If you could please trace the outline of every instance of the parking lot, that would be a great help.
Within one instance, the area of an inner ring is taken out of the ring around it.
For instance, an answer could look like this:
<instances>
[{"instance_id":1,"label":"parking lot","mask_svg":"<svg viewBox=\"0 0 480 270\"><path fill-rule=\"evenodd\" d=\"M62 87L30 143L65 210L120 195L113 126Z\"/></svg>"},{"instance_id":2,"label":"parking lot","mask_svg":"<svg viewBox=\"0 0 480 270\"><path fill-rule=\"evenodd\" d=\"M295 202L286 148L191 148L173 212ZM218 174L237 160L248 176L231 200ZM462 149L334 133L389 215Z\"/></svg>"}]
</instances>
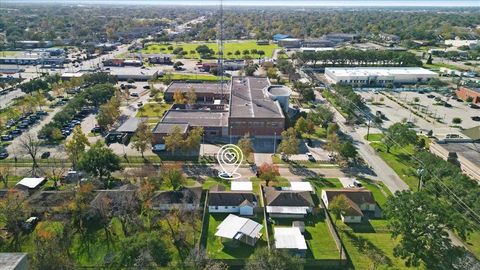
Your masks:
<instances>
[{"instance_id":1,"label":"parking lot","mask_svg":"<svg viewBox=\"0 0 480 270\"><path fill-rule=\"evenodd\" d=\"M367 91L363 92L357 92L366 100L370 100L367 105L374 116L378 110L386 116L383 120L383 127L388 127L394 123L399 122L406 119L414 124L418 132L426 133L431 130L436 134L441 135L451 133L458 133L458 128L452 126L452 120L457 117L462 119L461 127L466 128L477 126L480 122L473 121L471 117L480 115L480 110L469 108L466 103L457 101L451 98L448 98L438 93L424 93L422 94L415 92L386 93L393 99L403 104L412 110L404 108L392 100L381 94L375 91ZM453 106L447 107L441 105L434 105L434 103L445 101ZM441 118L442 123L433 120L433 117ZM423 117L414 114L413 111L420 113ZM430 94L436 96L432 98L427 97ZM414 102L415 97L420 101ZM432 117L427 117L428 113ZM435 97L441 98L436 100Z\"/></svg>"}]
</instances>

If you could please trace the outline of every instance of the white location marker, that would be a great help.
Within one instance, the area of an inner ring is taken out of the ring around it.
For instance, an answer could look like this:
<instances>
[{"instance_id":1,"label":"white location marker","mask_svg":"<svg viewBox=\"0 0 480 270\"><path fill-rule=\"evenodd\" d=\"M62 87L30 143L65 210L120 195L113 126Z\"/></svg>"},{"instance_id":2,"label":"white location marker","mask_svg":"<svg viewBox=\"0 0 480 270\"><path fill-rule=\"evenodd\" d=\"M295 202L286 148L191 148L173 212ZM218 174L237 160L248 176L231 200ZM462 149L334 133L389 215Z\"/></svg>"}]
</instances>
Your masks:
<instances>
[{"instance_id":1,"label":"white location marker","mask_svg":"<svg viewBox=\"0 0 480 270\"><path fill-rule=\"evenodd\" d=\"M217 159L222 169L222 171L217 175L221 178L226 179L237 179L241 177L241 175L235 171L240 167L244 157L242 150L238 146L231 144L227 144L220 148L220 149L217 153Z\"/></svg>"}]
</instances>

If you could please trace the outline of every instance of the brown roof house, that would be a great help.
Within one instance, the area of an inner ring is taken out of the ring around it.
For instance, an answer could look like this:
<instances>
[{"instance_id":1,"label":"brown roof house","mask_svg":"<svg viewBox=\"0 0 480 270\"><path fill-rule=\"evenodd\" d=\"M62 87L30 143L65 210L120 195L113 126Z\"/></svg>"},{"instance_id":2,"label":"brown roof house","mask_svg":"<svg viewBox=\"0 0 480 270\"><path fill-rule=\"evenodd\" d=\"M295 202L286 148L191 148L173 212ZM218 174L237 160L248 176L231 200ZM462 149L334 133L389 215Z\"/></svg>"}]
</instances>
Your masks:
<instances>
[{"instance_id":1,"label":"brown roof house","mask_svg":"<svg viewBox=\"0 0 480 270\"><path fill-rule=\"evenodd\" d=\"M322 190L321 198L327 208L328 208L330 202L337 196L342 194L346 196L349 207L346 211L345 215L341 214L341 218L344 223L359 223L361 222L365 212L372 212L376 218L377 217L381 216L381 210L375 200L371 191L364 189L351 188L353 189L326 189Z\"/></svg>"},{"instance_id":2,"label":"brown roof house","mask_svg":"<svg viewBox=\"0 0 480 270\"><path fill-rule=\"evenodd\" d=\"M266 209L267 213L269 213L270 217L281 218L304 218L306 214L311 212L314 206L314 202L309 191L302 191L282 190L272 187L265 187L264 189Z\"/></svg>"},{"instance_id":3,"label":"brown roof house","mask_svg":"<svg viewBox=\"0 0 480 270\"><path fill-rule=\"evenodd\" d=\"M258 201L254 193L250 192L232 191L227 191L223 189L219 186L215 186L210 189L208 197L208 205L210 213L237 213L240 215L253 215L254 211L254 208L258 206Z\"/></svg>"},{"instance_id":4,"label":"brown roof house","mask_svg":"<svg viewBox=\"0 0 480 270\"><path fill-rule=\"evenodd\" d=\"M198 210L202 208L200 208L202 192L202 188L200 185L199 187L181 188L180 190L172 191L163 191L155 193L152 199L152 209L161 210L181 209L186 210Z\"/></svg>"}]
</instances>

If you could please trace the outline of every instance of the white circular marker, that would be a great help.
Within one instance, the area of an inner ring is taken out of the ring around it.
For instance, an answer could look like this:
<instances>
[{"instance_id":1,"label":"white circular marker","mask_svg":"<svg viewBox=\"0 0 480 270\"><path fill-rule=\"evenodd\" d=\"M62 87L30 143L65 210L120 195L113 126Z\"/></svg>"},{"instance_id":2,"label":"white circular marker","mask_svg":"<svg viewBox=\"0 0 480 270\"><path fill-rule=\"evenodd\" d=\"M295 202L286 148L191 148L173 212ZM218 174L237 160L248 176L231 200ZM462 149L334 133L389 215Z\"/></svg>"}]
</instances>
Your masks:
<instances>
[{"instance_id":1,"label":"white circular marker","mask_svg":"<svg viewBox=\"0 0 480 270\"><path fill-rule=\"evenodd\" d=\"M237 146L233 144L228 144L221 147L217 153L217 159L222 169L218 176L223 179L237 179L241 177L241 175L235 171L240 167L244 157L242 150Z\"/></svg>"}]
</instances>

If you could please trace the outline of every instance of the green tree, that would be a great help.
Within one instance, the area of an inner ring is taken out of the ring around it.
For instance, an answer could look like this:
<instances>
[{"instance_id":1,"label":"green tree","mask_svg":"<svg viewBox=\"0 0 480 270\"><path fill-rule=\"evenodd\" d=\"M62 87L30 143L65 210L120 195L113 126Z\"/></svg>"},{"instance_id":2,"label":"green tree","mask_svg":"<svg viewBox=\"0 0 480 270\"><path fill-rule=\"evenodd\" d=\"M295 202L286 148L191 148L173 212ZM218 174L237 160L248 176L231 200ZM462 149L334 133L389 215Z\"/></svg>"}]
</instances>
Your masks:
<instances>
[{"instance_id":1,"label":"green tree","mask_svg":"<svg viewBox=\"0 0 480 270\"><path fill-rule=\"evenodd\" d=\"M186 180L182 173L182 172L181 168L176 164L172 164L174 165L163 165L161 168L161 176L164 182L170 186L173 190L177 190L181 188L185 182Z\"/></svg>"},{"instance_id":2,"label":"green tree","mask_svg":"<svg viewBox=\"0 0 480 270\"><path fill-rule=\"evenodd\" d=\"M191 88L186 94L186 103L190 105L195 104L197 100L197 96L195 92L195 89Z\"/></svg>"},{"instance_id":3,"label":"green tree","mask_svg":"<svg viewBox=\"0 0 480 270\"><path fill-rule=\"evenodd\" d=\"M331 201L328 206L329 211L335 216L335 225L339 218L340 220L342 215L345 215L350 206L349 207L348 199L344 194L340 194L340 195L335 196Z\"/></svg>"},{"instance_id":4,"label":"green tree","mask_svg":"<svg viewBox=\"0 0 480 270\"><path fill-rule=\"evenodd\" d=\"M171 131L171 133L164 137L166 149L172 152L172 154L175 154L175 151L182 148L183 144L183 136L181 133L180 127L176 126L174 126Z\"/></svg>"},{"instance_id":5,"label":"green tree","mask_svg":"<svg viewBox=\"0 0 480 270\"><path fill-rule=\"evenodd\" d=\"M310 132L308 123L306 119L302 117L299 117L296 122L295 125L295 129L297 133L301 135L302 134Z\"/></svg>"},{"instance_id":6,"label":"green tree","mask_svg":"<svg viewBox=\"0 0 480 270\"><path fill-rule=\"evenodd\" d=\"M324 128L328 128L327 127L334 119L334 114L327 106L323 105L318 105L307 114L307 120L311 120L315 125L319 125Z\"/></svg>"},{"instance_id":7,"label":"green tree","mask_svg":"<svg viewBox=\"0 0 480 270\"><path fill-rule=\"evenodd\" d=\"M102 141L98 141L87 151L81 156L78 162L78 168L98 178L102 181L104 177L109 177L112 172L122 169L121 162L120 158L114 154L112 150L108 147Z\"/></svg>"},{"instance_id":8,"label":"green tree","mask_svg":"<svg viewBox=\"0 0 480 270\"><path fill-rule=\"evenodd\" d=\"M142 121L138 126L137 130L132 138L132 140L133 148L140 152L143 159L144 157L144 153L148 148L151 144L152 136L152 132L150 128L146 122Z\"/></svg>"},{"instance_id":9,"label":"green tree","mask_svg":"<svg viewBox=\"0 0 480 270\"><path fill-rule=\"evenodd\" d=\"M452 119L452 123L454 124L458 124L457 125L462 123L462 119L457 117L456 117Z\"/></svg>"},{"instance_id":10,"label":"green tree","mask_svg":"<svg viewBox=\"0 0 480 270\"><path fill-rule=\"evenodd\" d=\"M402 147L411 144L415 143L417 141L417 137L416 132L412 130L408 127L406 123L395 123L388 128L384 133L384 136L382 140L385 145L387 149L387 153L389 153L392 146L398 146Z\"/></svg>"},{"instance_id":11,"label":"green tree","mask_svg":"<svg viewBox=\"0 0 480 270\"><path fill-rule=\"evenodd\" d=\"M245 134L238 142L237 145L241 150L246 161L247 160L248 162L248 158L253 151L254 151L253 146L253 144L250 138L249 134Z\"/></svg>"},{"instance_id":12,"label":"green tree","mask_svg":"<svg viewBox=\"0 0 480 270\"><path fill-rule=\"evenodd\" d=\"M358 155L358 152L356 148L351 141L347 141L343 143L342 143L340 147L339 152L340 156L347 160L352 159L355 161Z\"/></svg>"},{"instance_id":13,"label":"green tree","mask_svg":"<svg viewBox=\"0 0 480 270\"><path fill-rule=\"evenodd\" d=\"M85 151L86 147L90 145L88 139L82 131L80 126L76 126L78 127L75 127L72 135L72 138L68 140L65 144L65 149L69 158L72 163L72 167L75 168L80 157Z\"/></svg>"},{"instance_id":14,"label":"green tree","mask_svg":"<svg viewBox=\"0 0 480 270\"><path fill-rule=\"evenodd\" d=\"M282 140L278 147L278 152L282 153L287 156L287 159L290 155L297 154L299 150L299 143L297 139L297 133L294 128L291 127L281 133Z\"/></svg>"},{"instance_id":15,"label":"green tree","mask_svg":"<svg viewBox=\"0 0 480 270\"><path fill-rule=\"evenodd\" d=\"M8 233L7 237L11 238L10 247L11 245L10 251L20 251L21 245L21 235L22 233L21 222L27 219L30 213L30 211L26 203L25 198L25 193L12 189L7 191L6 195L0 201L0 221L3 227L6 231Z\"/></svg>"},{"instance_id":16,"label":"green tree","mask_svg":"<svg viewBox=\"0 0 480 270\"><path fill-rule=\"evenodd\" d=\"M388 228L390 229L393 239L399 239L399 243L394 248L394 256L399 257L405 260L407 266L418 266L423 262L427 269L457 269L454 265L459 261L459 250L453 246L447 230L453 230L456 228L455 221L451 219L446 207L442 201L433 199L422 191L413 193L409 191L396 192L396 196L390 197L384 210L389 221Z\"/></svg>"},{"instance_id":17,"label":"green tree","mask_svg":"<svg viewBox=\"0 0 480 270\"><path fill-rule=\"evenodd\" d=\"M193 151L199 149L204 131L202 127L196 127L192 129L189 132L188 136L183 140L183 144L182 149L185 151Z\"/></svg>"},{"instance_id":18,"label":"green tree","mask_svg":"<svg viewBox=\"0 0 480 270\"><path fill-rule=\"evenodd\" d=\"M246 260L245 270L256 270L260 269L265 270L304 270L304 260L298 256L290 254L286 251L281 251L277 249L273 249L270 251L266 248L257 248L251 256Z\"/></svg>"}]
</instances>

